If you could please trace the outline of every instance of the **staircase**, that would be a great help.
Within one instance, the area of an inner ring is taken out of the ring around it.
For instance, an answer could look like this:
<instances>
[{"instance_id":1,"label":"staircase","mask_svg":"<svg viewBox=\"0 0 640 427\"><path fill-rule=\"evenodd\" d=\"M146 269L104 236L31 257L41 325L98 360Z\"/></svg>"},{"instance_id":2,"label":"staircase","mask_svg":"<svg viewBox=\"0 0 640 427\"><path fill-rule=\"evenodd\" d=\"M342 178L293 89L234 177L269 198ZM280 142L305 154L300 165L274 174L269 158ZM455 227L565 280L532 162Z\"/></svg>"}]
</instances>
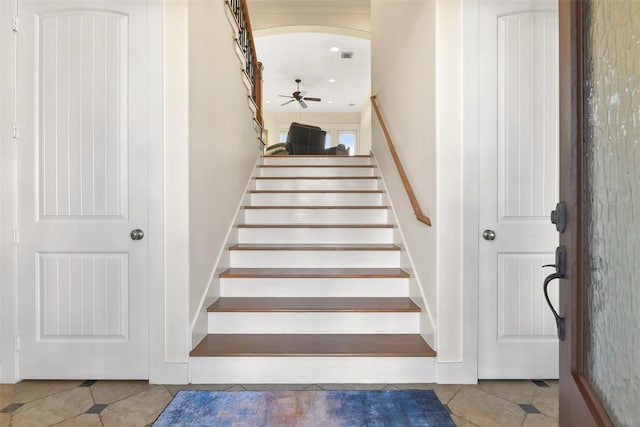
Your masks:
<instances>
[{"instance_id":1,"label":"staircase","mask_svg":"<svg viewBox=\"0 0 640 427\"><path fill-rule=\"evenodd\" d=\"M372 383L433 382L435 378L435 353L419 334L421 310L409 297L409 274L401 268L401 248L394 244L394 232L376 168L370 156L276 156L264 158L250 194L250 203L239 213L244 219L238 227L238 243L229 246L231 267L220 275L220 298L208 307L208 335L191 351L191 383Z\"/></svg>"}]
</instances>

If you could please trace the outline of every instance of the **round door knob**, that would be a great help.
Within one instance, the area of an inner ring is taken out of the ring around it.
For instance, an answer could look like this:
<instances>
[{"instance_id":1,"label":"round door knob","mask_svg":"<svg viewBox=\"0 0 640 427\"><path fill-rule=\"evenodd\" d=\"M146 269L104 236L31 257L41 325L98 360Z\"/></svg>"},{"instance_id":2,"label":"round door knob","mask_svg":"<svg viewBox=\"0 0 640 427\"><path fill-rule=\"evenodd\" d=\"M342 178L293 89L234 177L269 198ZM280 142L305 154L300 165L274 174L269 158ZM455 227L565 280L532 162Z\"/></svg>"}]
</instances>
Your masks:
<instances>
[{"instance_id":1,"label":"round door knob","mask_svg":"<svg viewBox=\"0 0 640 427\"><path fill-rule=\"evenodd\" d=\"M496 235L496 233L492 230L488 229L483 231L482 235L485 240L491 241L495 239Z\"/></svg>"},{"instance_id":2,"label":"round door knob","mask_svg":"<svg viewBox=\"0 0 640 427\"><path fill-rule=\"evenodd\" d=\"M134 241L143 239L144 235L144 234L143 230L139 229L135 229L131 231L130 236L133 241L134 239Z\"/></svg>"}]
</instances>

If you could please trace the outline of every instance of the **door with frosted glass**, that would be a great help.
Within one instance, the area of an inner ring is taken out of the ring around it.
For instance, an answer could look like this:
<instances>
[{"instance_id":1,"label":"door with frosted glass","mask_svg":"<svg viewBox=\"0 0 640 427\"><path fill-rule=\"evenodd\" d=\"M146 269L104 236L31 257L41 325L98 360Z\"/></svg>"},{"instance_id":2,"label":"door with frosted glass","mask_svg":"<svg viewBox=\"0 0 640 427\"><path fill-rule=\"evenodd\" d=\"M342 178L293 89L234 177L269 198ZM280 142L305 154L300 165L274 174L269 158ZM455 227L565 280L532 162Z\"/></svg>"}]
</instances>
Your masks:
<instances>
[{"instance_id":1,"label":"door with frosted glass","mask_svg":"<svg viewBox=\"0 0 640 427\"><path fill-rule=\"evenodd\" d=\"M560 4L560 54L561 62L560 95L560 198L567 204L566 230L560 234L560 244L566 248L567 258L566 277L560 281L560 314L566 322L566 336L560 345L560 424L579 426L604 425L636 425L640 419L640 296L640 214L640 60L640 2L632 0L616 1L595 0L587 1L563 0Z\"/></svg>"}]
</instances>

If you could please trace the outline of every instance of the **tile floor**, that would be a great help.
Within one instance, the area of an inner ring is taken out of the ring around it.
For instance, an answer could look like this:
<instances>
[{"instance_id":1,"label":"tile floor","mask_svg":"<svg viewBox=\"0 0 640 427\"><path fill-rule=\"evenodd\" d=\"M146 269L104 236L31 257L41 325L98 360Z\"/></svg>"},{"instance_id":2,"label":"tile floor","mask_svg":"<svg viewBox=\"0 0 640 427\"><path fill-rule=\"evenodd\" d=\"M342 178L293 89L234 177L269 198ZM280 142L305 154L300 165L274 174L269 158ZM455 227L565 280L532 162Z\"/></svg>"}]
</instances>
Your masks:
<instances>
[{"instance_id":1,"label":"tile floor","mask_svg":"<svg viewBox=\"0 0 640 427\"><path fill-rule=\"evenodd\" d=\"M447 407L458 427L477 426L483 427L518 426L558 426L558 381L482 381L476 385L396 384L365 385L361 384L275 385L152 385L142 381L24 381L14 385L0 384L0 426L24 427L41 426L70 426L89 427L98 426L131 427L146 426L152 423L166 406L177 391L185 389L226 390L288 390L387 389L434 389L439 398Z\"/></svg>"}]
</instances>

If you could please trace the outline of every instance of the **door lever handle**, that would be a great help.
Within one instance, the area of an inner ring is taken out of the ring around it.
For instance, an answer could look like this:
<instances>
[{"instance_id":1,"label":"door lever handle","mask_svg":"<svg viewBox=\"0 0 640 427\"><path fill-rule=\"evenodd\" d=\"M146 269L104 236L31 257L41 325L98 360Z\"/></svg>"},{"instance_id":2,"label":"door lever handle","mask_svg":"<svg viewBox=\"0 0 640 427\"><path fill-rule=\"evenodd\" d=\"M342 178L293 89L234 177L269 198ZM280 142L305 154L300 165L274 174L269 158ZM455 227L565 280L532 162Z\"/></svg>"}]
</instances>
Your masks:
<instances>
[{"instance_id":1,"label":"door lever handle","mask_svg":"<svg viewBox=\"0 0 640 427\"><path fill-rule=\"evenodd\" d=\"M561 341L565 339L565 320L562 316L561 318L558 313L551 303L548 293L548 286L552 280L563 278L561 277L565 277L556 272L551 274L546 277L544 281L543 288L545 298L548 305L551 310L556 322L558 337Z\"/></svg>"},{"instance_id":2,"label":"door lever handle","mask_svg":"<svg viewBox=\"0 0 640 427\"><path fill-rule=\"evenodd\" d=\"M565 262L566 252L564 246L561 246L556 249L556 263L543 265L542 267L554 267L557 271L549 275L544 279L543 290L546 301L551 310L556 322L558 337L561 341L565 339L565 320L562 316L561 318L551 302L548 293L548 287L551 281L565 277Z\"/></svg>"}]
</instances>

